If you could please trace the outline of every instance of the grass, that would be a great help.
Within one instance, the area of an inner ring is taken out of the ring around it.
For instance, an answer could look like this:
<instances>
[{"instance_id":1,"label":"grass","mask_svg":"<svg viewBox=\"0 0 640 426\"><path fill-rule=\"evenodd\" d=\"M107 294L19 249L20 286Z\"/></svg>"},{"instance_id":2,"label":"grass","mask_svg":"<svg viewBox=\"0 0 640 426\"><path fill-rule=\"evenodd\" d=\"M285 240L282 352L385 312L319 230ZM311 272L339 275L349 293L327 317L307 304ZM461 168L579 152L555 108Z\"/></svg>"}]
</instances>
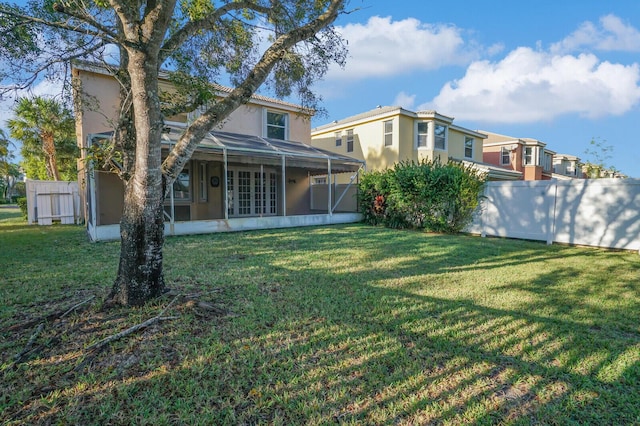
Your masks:
<instances>
[{"instance_id":1,"label":"grass","mask_svg":"<svg viewBox=\"0 0 640 426\"><path fill-rule=\"evenodd\" d=\"M87 345L154 316L172 300L167 297L137 309L99 310L116 272L118 243L87 243L83 228L72 226L24 226L15 210L0 209L0 295L4 302L0 308L0 422L7 424L392 424L640 424L640 287L638 254L501 239L428 234L352 225L168 238L165 250L166 282L178 292L198 297L182 299L166 313L175 317L116 342L95 356L86 352ZM25 347L37 326L19 327L30 320L97 295L95 305L51 323L35 338L34 353L23 362L14 365L13 357Z\"/></svg>"}]
</instances>

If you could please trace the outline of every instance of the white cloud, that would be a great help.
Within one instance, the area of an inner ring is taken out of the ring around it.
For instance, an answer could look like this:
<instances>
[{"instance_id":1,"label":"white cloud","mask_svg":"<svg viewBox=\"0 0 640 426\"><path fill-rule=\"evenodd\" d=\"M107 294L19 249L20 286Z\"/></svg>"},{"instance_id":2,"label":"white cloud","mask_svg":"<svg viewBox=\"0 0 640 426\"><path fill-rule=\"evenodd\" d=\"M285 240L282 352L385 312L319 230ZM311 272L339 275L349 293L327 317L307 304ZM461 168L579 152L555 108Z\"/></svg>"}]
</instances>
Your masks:
<instances>
[{"instance_id":1,"label":"white cloud","mask_svg":"<svg viewBox=\"0 0 640 426\"><path fill-rule=\"evenodd\" d=\"M593 54L561 55L520 47L498 62L480 61L473 62L462 79L447 83L430 103L418 106L418 110L432 108L461 119L491 122L529 122L550 120L560 115L573 113L592 118L608 115L619 115L628 111L640 101L640 68L639 64L625 65L599 61Z\"/></svg>"},{"instance_id":2,"label":"white cloud","mask_svg":"<svg viewBox=\"0 0 640 426\"><path fill-rule=\"evenodd\" d=\"M407 73L413 70L432 70L448 65L463 65L478 57L475 47L467 47L462 36L462 29L448 25L435 25L423 23L416 19L410 18L394 22L391 17L375 17L370 18L366 24L349 24L336 28L348 42L349 53L345 70L335 67L330 70L327 79L360 79L370 77L381 77Z\"/></svg>"},{"instance_id":3,"label":"white cloud","mask_svg":"<svg viewBox=\"0 0 640 426\"><path fill-rule=\"evenodd\" d=\"M615 51L640 52L640 31L634 27L626 24L617 16L610 14L600 18L599 26L589 21L582 23L578 29L561 41L552 45L550 50L555 53L566 53L587 48L591 48L604 51Z\"/></svg>"},{"instance_id":4,"label":"white cloud","mask_svg":"<svg viewBox=\"0 0 640 426\"><path fill-rule=\"evenodd\" d=\"M416 96L415 94L411 95L406 93L403 91L398 93L392 105L400 106L406 109L410 110L414 107L415 103Z\"/></svg>"},{"instance_id":5,"label":"white cloud","mask_svg":"<svg viewBox=\"0 0 640 426\"><path fill-rule=\"evenodd\" d=\"M0 127L6 128L6 121L14 117L13 110L18 97L32 97L37 96L50 97L60 95L62 92L62 80L56 80L42 79L32 87L3 95L0 101Z\"/></svg>"}]
</instances>

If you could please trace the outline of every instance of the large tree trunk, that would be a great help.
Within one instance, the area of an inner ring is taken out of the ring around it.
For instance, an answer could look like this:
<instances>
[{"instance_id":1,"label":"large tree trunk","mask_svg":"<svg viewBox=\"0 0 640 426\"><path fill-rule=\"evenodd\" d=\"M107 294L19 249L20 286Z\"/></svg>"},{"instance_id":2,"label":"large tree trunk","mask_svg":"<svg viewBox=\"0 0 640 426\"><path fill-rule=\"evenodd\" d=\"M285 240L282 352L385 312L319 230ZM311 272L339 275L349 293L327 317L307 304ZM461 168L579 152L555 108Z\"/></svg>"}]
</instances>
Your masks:
<instances>
[{"instance_id":1,"label":"large tree trunk","mask_svg":"<svg viewBox=\"0 0 640 426\"><path fill-rule=\"evenodd\" d=\"M118 273L109 297L110 301L129 306L143 304L147 301L162 294L165 290L162 249L164 241L164 220L163 216L164 188L161 166L161 142L162 120L158 95L157 70L148 64L157 63L140 52L129 52L129 73L131 80L136 135L135 154L135 166L132 174L125 184L124 209L120 224L121 240L121 252Z\"/></svg>"},{"instance_id":2,"label":"large tree trunk","mask_svg":"<svg viewBox=\"0 0 640 426\"><path fill-rule=\"evenodd\" d=\"M126 185L125 192L124 209L120 224L121 242L121 249L118 273L109 298L113 302L129 306L141 305L151 299L164 294L165 286L163 274L163 258L164 228L162 186L158 189L159 195L151 194L151 190L145 191L142 185L136 182L130 182Z\"/></svg>"}]
</instances>

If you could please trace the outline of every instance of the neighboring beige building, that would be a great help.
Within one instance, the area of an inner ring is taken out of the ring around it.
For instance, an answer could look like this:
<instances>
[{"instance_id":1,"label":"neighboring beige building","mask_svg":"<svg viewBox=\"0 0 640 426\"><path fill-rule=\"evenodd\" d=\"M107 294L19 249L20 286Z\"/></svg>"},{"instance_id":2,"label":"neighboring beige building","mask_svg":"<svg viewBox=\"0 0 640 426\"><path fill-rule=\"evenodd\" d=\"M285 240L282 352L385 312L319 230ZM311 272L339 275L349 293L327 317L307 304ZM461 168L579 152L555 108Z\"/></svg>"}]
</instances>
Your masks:
<instances>
[{"instance_id":1,"label":"neighboring beige building","mask_svg":"<svg viewBox=\"0 0 640 426\"><path fill-rule=\"evenodd\" d=\"M483 154L482 150L485 134L453 124L454 118L440 114L435 111L423 111L413 112L397 106L385 106L311 129L312 145L328 151L350 156L366 162L367 170L380 170L391 167L401 161L439 160L445 164L450 158L475 164L481 169L489 173L489 177L495 179L519 179L521 173L509 171L482 163Z\"/></svg>"},{"instance_id":2,"label":"neighboring beige building","mask_svg":"<svg viewBox=\"0 0 640 426\"><path fill-rule=\"evenodd\" d=\"M580 158L576 156L568 154L555 154L553 160L553 173L559 175L577 179L575 178L579 179L584 177L582 168L583 164Z\"/></svg>"},{"instance_id":3,"label":"neighboring beige building","mask_svg":"<svg viewBox=\"0 0 640 426\"><path fill-rule=\"evenodd\" d=\"M204 139L174 184L174 189L165 203L167 234L194 233L349 222L359 221L353 187L336 188L326 184L312 187L312 176L342 173L355 174L363 164L353 158L317 149L310 145L310 113L297 105L255 94L249 103L239 108L215 131ZM76 114L76 132L82 155L80 179L85 219L91 238L95 240L119 238L118 225L122 211L124 194L122 183L116 174L93 167L87 160L87 151L91 145L109 141L117 111L119 88L115 79L103 68L93 64L75 63L72 70L79 109ZM196 116L183 114L166 119L167 130L163 138L163 155L167 155L172 145L176 143L186 124ZM171 93L172 88L168 80L161 80L160 89ZM219 87L219 97L227 96L231 89Z\"/></svg>"},{"instance_id":4,"label":"neighboring beige building","mask_svg":"<svg viewBox=\"0 0 640 426\"><path fill-rule=\"evenodd\" d=\"M510 170L521 172L523 180L548 180L552 178L555 152L546 148L546 143L530 138L517 138L486 131L480 131L487 136L483 144L483 162Z\"/></svg>"}]
</instances>

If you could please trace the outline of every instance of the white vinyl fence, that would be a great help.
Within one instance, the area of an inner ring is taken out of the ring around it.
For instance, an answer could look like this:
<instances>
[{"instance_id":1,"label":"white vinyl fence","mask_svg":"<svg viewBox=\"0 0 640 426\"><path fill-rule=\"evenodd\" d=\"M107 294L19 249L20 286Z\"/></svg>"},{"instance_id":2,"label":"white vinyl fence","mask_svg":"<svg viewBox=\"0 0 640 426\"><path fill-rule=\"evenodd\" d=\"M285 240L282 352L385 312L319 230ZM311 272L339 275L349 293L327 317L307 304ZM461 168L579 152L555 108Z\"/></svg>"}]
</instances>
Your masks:
<instances>
[{"instance_id":1,"label":"white vinyl fence","mask_svg":"<svg viewBox=\"0 0 640 426\"><path fill-rule=\"evenodd\" d=\"M467 231L485 236L495 236L546 241L548 245L554 242L632 250L640 250L640 179L577 179L572 180L488 182L485 188L485 198L475 216L474 221Z\"/></svg>"},{"instance_id":2,"label":"white vinyl fence","mask_svg":"<svg viewBox=\"0 0 640 426\"><path fill-rule=\"evenodd\" d=\"M51 225L54 221L58 221L63 224L71 224L78 223L80 219L80 201L77 182L59 181L48 181L26 180L28 224Z\"/></svg>"}]
</instances>

